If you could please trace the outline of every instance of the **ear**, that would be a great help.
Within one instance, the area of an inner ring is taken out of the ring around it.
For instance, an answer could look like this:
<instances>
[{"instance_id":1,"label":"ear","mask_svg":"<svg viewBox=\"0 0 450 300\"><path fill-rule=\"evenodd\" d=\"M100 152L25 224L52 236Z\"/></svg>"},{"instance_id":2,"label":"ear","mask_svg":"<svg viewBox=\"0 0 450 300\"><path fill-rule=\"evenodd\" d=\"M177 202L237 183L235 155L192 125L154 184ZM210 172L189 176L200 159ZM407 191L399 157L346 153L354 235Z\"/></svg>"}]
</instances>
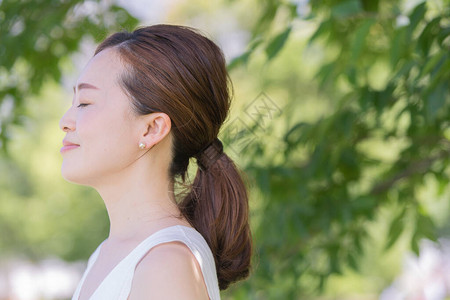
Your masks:
<instances>
[{"instance_id":1,"label":"ear","mask_svg":"<svg viewBox=\"0 0 450 300\"><path fill-rule=\"evenodd\" d=\"M171 120L167 114L158 112L143 116L144 126L145 126L140 138L140 143L144 143L147 149L151 148L158 143L168 135L171 129Z\"/></svg>"}]
</instances>

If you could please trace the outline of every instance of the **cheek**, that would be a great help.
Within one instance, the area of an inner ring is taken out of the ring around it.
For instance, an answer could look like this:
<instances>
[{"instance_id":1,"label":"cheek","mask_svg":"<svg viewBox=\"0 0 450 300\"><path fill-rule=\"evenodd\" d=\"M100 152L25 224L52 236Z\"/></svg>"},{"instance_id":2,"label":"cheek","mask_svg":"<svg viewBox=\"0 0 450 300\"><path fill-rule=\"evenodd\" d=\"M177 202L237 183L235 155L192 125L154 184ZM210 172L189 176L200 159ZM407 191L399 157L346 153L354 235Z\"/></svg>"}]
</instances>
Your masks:
<instances>
[{"instance_id":1,"label":"cheek","mask_svg":"<svg viewBox=\"0 0 450 300\"><path fill-rule=\"evenodd\" d=\"M105 129L107 122L104 117L102 118L97 111L92 109L93 110L80 112L77 121L76 128L78 137L79 137L83 152L91 151L95 149L99 150L107 139L107 134L105 134Z\"/></svg>"},{"instance_id":2,"label":"cheek","mask_svg":"<svg viewBox=\"0 0 450 300\"><path fill-rule=\"evenodd\" d=\"M106 178L110 174L117 173L131 165L137 158L140 151L133 131L133 127L130 121L111 111L109 114L99 114L85 112L79 115L77 126L77 134L81 147L73 153L68 153L66 159L63 161L62 172L64 178L69 181L81 184L89 185L101 178Z\"/></svg>"},{"instance_id":3,"label":"cheek","mask_svg":"<svg viewBox=\"0 0 450 300\"><path fill-rule=\"evenodd\" d=\"M110 109L105 110L87 111L80 115L79 122L77 129L80 140L86 160L90 160L103 161L107 160L114 161L121 161L134 153L133 148L135 138L133 135L131 123L124 115L122 111ZM136 144L136 149L139 147Z\"/></svg>"}]
</instances>

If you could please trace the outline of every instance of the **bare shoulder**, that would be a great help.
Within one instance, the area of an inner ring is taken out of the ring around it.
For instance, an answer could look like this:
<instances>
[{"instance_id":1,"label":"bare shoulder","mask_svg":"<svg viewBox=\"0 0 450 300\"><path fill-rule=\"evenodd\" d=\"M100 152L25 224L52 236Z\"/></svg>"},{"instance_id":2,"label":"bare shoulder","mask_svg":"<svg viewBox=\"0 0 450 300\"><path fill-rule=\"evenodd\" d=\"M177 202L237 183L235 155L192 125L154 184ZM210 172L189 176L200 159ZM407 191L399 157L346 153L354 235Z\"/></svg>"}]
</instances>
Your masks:
<instances>
[{"instance_id":1,"label":"bare shoulder","mask_svg":"<svg viewBox=\"0 0 450 300\"><path fill-rule=\"evenodd\" d=\"M150 250L137 266L135 272L131 289L129 300L137 300L148 299L149 295L154 299L209 299L201 271L200 267L195 257L187 246L180 242L172 242L159 245Z\"/></svg>"}]
</instances>

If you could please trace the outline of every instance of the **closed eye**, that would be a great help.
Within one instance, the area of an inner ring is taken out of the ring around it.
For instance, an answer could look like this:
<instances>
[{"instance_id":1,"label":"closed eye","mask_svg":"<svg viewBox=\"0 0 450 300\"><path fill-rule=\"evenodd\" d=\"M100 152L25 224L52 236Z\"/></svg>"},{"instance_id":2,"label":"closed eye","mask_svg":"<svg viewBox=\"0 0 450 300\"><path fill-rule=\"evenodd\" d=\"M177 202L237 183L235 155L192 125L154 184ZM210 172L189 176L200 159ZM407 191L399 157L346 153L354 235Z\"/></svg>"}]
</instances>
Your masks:
<instances>
[{"instance_id":1,"label":"closed eye","mask_svg":"<svg viewBox=\"0 0 450 300\"><path fill-rule=\"evenodd\" d=\"M76 107L85 107L89 105L88 103L81 103Z\"/></svg>"}]
</instances>

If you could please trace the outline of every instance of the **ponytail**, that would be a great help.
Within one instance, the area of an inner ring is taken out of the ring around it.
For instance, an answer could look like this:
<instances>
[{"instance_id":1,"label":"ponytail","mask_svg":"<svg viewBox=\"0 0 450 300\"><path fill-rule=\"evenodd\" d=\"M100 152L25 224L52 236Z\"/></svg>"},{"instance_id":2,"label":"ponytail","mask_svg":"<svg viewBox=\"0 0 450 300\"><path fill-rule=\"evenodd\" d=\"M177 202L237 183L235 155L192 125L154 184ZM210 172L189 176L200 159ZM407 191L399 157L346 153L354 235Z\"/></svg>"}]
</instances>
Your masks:
<instances>
[{"instance_id":1,"label":"ponytail","mask_svg":"<svg viewBox=\"0 0 450 300\"><path fill-rule=\"evenodd\" d=\"M205 150L201 152L197 159L199 167L190 192L179 204L180 209L182 213L194 227L198 231L202 234L210 247L214 256L220 289L224 290L232 283L248 276L249 272L252 249L252 245L248 217L248 198L245 185L234 163L222 150L222 145L218 139Z\"/></svg>"}]
</instances>

